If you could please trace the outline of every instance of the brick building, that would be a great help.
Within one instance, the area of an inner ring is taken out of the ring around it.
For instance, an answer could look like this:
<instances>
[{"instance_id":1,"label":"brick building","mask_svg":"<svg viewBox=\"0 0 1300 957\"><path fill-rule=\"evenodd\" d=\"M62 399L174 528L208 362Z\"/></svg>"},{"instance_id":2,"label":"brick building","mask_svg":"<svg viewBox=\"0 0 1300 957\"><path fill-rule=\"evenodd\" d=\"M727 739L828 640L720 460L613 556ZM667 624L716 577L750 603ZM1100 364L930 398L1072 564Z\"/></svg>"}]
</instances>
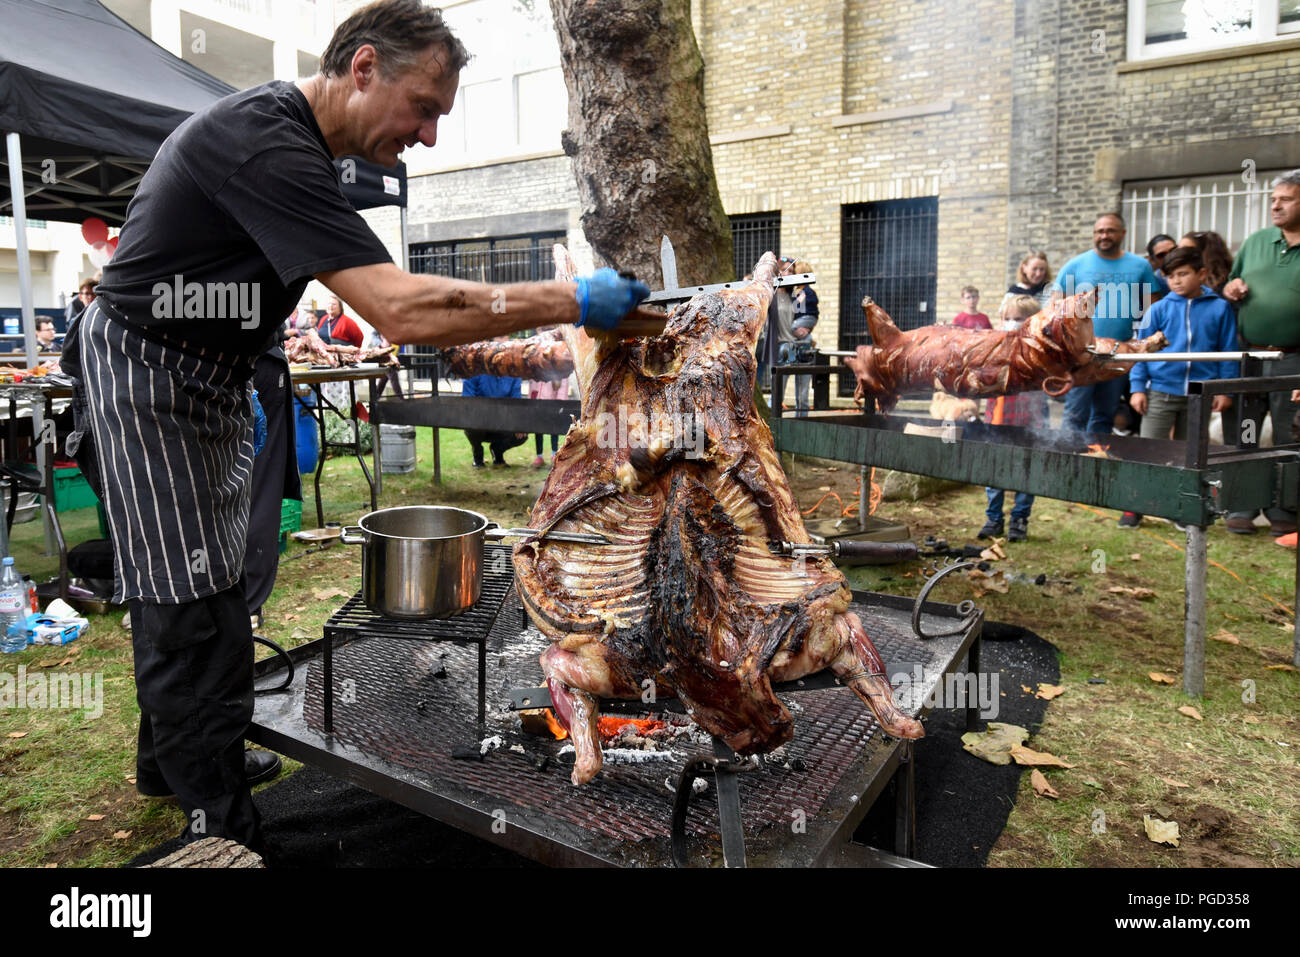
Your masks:
<instances>
[{"instance_id":1,"label":"brick building","mask_svg":"<svg viewBox=\"0 0 1300 957\"><path fill-rule=\"evenodd\" d=\"M1300 0L969 0L927 0L906 4L813 0L785 13L756 2L696 0L691 13L706 66L706 103L720 193L735 228L738 269L767 247L810 260L818 274L823 318L816 337L823 347L846 348L864 340L859 299L869 292L906 328L951 318L964 284L980 286L984 312L994 311L1023 251L1042 248L1054 269L1088 246L1095 213L1122 207L1130 221L1129 248L1138 250L1153 233L1216 228L1234 245L1265 223L1269 174L1300 165L1300 32ZM407 151L411 179L408 239L412 267L499 281L549 274L545 247L559 237L585 259L571 168L558 146L564 115L563 90L546 5L538 0L469 0L444 3L446 16L477 57L463 75L457 109L441 124L437 148ZM395 215L378 214L375 227L395 244ZM340 19L358 3L337 2Z\"/></svg>"}]
</instances>

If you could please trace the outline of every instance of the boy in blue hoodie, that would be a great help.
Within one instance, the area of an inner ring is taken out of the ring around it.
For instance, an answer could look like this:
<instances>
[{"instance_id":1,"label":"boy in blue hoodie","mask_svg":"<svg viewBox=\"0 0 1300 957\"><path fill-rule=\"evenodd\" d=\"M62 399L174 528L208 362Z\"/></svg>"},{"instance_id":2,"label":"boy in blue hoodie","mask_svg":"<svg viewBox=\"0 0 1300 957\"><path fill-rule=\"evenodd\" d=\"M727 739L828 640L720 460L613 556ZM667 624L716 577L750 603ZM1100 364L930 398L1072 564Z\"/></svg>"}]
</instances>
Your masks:
<instances>
[{"instance_id":1,"label":"boy in blue hoodie","mask_svg":"<svg viewBox=\"0 0 1300 957\"><path fill-rule=\"evenodd\" d=\"M1171 343L1164 352L1230 352L1239 350L1235 314L1228 302L1205 285L1206 273L1201 255L1195 248L1178 247L1166 256L1163 270L1171 292L1151 307L1136 334L1140 339L1162 331ZM1135 362L1130 373L1131 406L1143 416L1140 434L1143 438L1168 438L1172 427L1175 439L1186 438L1188 382L1238 377L1238 361L1207 362ZM1143 516L1126 511L1118 521L1121 528L1137 528ZM1214 396L1211 411L1222 411L1231 405L1232 397Z\"/></svg>"}]
</instances>

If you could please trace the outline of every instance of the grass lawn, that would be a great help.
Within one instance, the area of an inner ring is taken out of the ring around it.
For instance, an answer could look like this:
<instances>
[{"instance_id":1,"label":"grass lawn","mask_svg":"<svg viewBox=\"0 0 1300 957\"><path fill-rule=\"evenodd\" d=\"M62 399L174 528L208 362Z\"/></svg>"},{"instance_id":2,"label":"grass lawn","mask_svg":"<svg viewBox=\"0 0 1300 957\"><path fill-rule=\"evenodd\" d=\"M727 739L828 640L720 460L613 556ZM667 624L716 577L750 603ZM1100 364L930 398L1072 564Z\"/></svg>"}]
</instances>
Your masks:
<instances>
[{"instance_id":1,"label":"grass lawn","mask_svg":"<svg viewBox=\"0 0 1300 957\"><path fill-rule=\"evenodd\" d=\"M1050 702L1044 725L1028 746L1060 756L1077 767L1044 771L1061 799L1036 798L1025 773L1015 809L989 860L993 866L1174 866L1295 865L1300 862L1300 716L1296 715L1300 676L1290 669L1295 555L1263 534L1238 538L1217 526L1210 531L1207 633L1231 640L1208 641L1205 699L1196 701L1147 677L1153 671L1181 679L1183 574L1182 534L1153 519L1136 532L1117 529L1115 515L1041 498L1035 505L1028 543L1006 545L1009 591L977 597L989 619L1024 625L1058 646L1064 693ZM0 670L103 675L103 715L45 709L0 710L0 866L118 865L183 829L180 809L139 798L132 784L137 720L129 636L118 615L94 616L88 633L72 646L5 655ZM474 470L463 433L442 432L442 485L432 484L431 431L418 428L416 472L385 478L381 505L451 504L480 511L506 527L524 523L546 473L532 467L533 441L506 454L513 468ZM341 597L360 588L360 549L337 545L321 550L291 542L266 611L265 635L289 647L316 638ZM972 541L983 520L984 490L962 487L919 502L885 502L877 514L908 523L917 540L929 533L958 545ZM322 484L326 520L352 522L369 510L368 494L355 460L330 459ZM856 500L857 467L801 458L791 468L792 486L805 509L832 489L847 503ZM915 595L925 574L920 564L850 569L856 588ZM43 555L39 522L16 527L13 550L20 570L44 578L56 572L57 560ZM1179 822L1181 847L1153 845L1143 834L1144 813ZM93 508L64 514L70 544L99 536ZM972 596L968 582L946 581L935 597L953 602ZM303 524L313 527L315 514L308 483ZM829 498L815 515L830 518L838 507ZM1203 721L1178 712L1191 703Z\"/></svg>"}]
</instances>

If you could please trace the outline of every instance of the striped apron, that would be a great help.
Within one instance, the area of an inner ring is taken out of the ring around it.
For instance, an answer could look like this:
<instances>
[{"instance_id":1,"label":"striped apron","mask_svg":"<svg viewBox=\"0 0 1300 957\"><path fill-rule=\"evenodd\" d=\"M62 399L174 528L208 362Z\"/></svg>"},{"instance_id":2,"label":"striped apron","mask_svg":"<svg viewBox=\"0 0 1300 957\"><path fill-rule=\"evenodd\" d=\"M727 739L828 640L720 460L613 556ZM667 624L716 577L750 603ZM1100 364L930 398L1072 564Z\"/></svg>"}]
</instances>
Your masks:
<instances>
[{"instance_id":1,"label":"striped apron","mask_svg":"<svg viewBox=\"0 0 1300 957\"><path fill-rule=\"evenodd\" d=\"M254 454L250 397L252 361L229 354L213 354L147 339L108 317L99 299L86 308L76 327L69 371L84 390L84 419L75 429L92 437L115 556L115 603L137 598L147 603L180 604L220 592L237 585L242 575Z\"/></svg>"}]
</instances>

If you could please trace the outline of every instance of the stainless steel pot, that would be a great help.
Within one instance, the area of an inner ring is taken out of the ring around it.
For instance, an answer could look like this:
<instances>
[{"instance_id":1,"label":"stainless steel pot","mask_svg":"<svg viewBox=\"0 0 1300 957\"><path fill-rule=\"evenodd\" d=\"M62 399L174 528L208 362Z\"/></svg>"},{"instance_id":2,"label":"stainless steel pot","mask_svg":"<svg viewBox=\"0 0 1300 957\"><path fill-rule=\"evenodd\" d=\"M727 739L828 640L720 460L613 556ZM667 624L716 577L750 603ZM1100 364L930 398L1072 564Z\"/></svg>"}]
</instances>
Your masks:
<instances>
[{"instance_id":1,"label":"stainless steel pot","mask_svg":"<svg viewBox=\"0 0 1300 957\"><path fill-rule=\"evenodd\" d=\"M389 618L422 619L443 617L465 611L479 600L485 531L491 523L481 514L456 508L432 506L412 506L382 509L363 516L357 526L344 527L340 540L346 544L362 544L363 599L370 609Z\"/></svg>"}]
</instances>

